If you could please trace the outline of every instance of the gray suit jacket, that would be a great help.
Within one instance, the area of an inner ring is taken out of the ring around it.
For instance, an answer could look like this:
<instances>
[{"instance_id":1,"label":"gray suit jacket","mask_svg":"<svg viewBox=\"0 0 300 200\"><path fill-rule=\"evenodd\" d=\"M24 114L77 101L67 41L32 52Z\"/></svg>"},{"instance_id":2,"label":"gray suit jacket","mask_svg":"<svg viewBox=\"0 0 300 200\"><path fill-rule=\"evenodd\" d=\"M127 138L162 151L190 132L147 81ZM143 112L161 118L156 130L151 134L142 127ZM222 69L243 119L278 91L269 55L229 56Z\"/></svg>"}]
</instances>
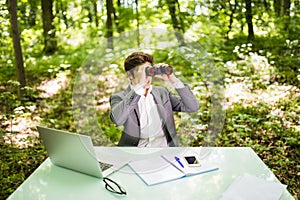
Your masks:
<instances>
[{"instance_id":1,"label":"gray suit jacket","mask_svg":"<svg viewBox=\"0 0 300 200\"><path fill-rule=\"evenodd\" d=\"M190 89L186 84L184 88L176 89L179 95L179 96L174 95L169 92L166 88L162 87L153 86L151 93L157 106L159 114L162 120L162 128L166 136L167 140L169 146L178 146L178 138L176 132L173 111L182 112L196 112L199 108L199 104ZM138 102L141 96L135 93L135 91L129 87L127 89L121 92L112 95L110 98L111 111L110 116L111 120L118 126L123 125L124 129L118 145L121 146L137 146L140 138L140 119L138 106Z\"/></svg>"}]
</instances>

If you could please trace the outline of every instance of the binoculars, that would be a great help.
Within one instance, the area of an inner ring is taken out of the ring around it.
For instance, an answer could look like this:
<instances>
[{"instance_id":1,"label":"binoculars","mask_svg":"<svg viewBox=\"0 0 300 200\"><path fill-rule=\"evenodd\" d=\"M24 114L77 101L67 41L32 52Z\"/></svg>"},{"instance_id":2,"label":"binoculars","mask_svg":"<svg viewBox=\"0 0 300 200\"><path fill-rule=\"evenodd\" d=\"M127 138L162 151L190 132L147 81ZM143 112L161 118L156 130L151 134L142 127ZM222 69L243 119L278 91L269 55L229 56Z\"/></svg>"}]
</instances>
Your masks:
<instances>
[{"instance_id":1,"label":"binoculars","mask_svg":"<svg viewBox=\"0 0 300 200\"><path fill-rule=\"evenodd\" d=\"M173 73L173 68L170 66L162 66L158 67L150 66L152 67L148 67L145 69L146 75L147 76L153 76L161 74L164 74L169 75Z\"/></svg>"}]
</instances>

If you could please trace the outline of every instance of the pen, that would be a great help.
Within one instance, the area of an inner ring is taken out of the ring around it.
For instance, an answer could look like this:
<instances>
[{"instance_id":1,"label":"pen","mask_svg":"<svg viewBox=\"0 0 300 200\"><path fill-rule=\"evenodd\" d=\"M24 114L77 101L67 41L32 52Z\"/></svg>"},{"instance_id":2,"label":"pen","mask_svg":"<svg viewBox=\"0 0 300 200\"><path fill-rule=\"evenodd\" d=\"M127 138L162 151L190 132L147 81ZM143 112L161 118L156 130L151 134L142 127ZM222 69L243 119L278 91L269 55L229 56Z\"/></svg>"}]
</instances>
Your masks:
<instances>
[{"instance_id":1,"label":"pen","mask_svg":"<svg viewBox=\"0 0 300 200\"><path fill-rule=\"evenodd\" d=\"M179 159L176 155L175 157L175 160L180 164L183 169L184 167L185 166L181 163L180 158Z\"/></svg>"}]
</instances>

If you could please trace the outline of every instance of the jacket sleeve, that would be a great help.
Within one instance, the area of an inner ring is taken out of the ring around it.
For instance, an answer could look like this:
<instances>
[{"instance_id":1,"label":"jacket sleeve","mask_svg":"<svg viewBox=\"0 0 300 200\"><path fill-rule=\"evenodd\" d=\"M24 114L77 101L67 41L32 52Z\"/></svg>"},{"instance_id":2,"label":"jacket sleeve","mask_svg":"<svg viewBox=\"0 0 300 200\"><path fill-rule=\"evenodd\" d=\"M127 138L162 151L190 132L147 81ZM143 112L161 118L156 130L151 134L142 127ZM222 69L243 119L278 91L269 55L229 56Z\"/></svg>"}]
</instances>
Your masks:
<instances>
[{"instance_id":1,"label":"jacket sleeve","mask_svg":"<svg viewBox=\"0 0 300 200\"><path fill-rule=\"evenodd\" d=\"M179 96L174 95L170 93L169 92L169 97L171 102L172 108L173 111L184 112L196 112L200 107L199 103L190 89L186 84L184 88L175 89L179 95Z\"/></svg>"},{"instance_id":2,"label":"jacket sleeve","mask_svg":"<svg viewBox=\"0 0 300 200\"><path fill-rule=\"evenodd\" d=\"M140 95L137 95L134 90L129 90L131 91L126 94L122 93L114 94L110 97L110 102L111 110L110 117L113 123L114 123L119 126L124 124L127 120L130 115L130 114L137 105L138 102L140 98Z\"/></svg>"}]
</instances>

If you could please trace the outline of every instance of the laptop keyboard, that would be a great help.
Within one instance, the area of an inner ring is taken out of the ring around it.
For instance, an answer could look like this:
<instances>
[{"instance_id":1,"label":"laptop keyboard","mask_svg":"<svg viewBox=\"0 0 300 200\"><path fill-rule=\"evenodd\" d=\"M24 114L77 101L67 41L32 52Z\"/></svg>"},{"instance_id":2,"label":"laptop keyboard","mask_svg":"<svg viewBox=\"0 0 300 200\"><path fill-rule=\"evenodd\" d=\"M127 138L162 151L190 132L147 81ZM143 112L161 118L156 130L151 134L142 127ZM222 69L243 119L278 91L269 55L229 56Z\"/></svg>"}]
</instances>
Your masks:
<instances>
[{"instance_id":1,"label":"laptop keyboard","mask_svg":"<svg viewBox=\"0 0 300 200\"><path fill-rule=\"evenodd\" d=\"M104 163L100 161L98 161L100 165L101 170L104 171L111 167L112 166L114 166L112 164Z\"/></svg>"}]
</instances>

